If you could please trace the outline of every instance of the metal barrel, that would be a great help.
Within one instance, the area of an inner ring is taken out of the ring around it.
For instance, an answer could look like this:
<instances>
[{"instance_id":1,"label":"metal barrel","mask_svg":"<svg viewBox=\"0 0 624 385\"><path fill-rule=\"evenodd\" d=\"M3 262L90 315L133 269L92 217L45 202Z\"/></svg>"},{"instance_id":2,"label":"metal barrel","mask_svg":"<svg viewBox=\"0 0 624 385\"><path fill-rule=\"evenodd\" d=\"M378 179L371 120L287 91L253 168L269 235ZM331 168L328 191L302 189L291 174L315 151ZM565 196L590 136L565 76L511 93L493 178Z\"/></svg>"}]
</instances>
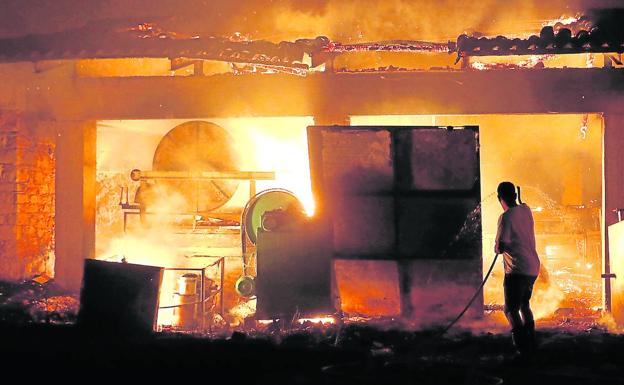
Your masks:
<instances>
[{"instance_id":1,"label":"metal barrel","mask_svg":"<svg viewBox=\"0 0 624 385\"><path fill-rule=\"evenodd\" d=\"M198 278L198 274L188 273L181 275L178 279L178 292L174 293L174 304L179 306L174 309L173 325L181 329L186 330L194 329L197 325L197 317L199 296L197 292Z\"/></svg>"}]
</instances>

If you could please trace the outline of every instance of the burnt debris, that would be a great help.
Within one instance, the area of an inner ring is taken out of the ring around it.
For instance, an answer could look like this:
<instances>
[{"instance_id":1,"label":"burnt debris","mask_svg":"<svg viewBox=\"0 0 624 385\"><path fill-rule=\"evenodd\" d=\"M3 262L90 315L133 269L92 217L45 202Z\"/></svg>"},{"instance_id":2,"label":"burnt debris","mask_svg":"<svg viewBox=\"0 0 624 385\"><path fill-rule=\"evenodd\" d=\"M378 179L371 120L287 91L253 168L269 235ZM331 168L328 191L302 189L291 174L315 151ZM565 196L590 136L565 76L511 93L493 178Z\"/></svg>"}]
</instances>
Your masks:
<instances>
[{"instance_id":1,"label":"burnt debris","mask_svg":"<svg viewBox=\"0 0 624 385\"><path fill-rule=\"evenodd\" d=\"M586 29L580 29L574 33L576 24L567 26L560 23L550 26L544 26L538 35L533 35L525 39L517 38L510 38L500 35L492 38L488 37L469 36L465 34L460 35L457 39L456 45L458 56L522 55L587 53L592 52L615 52L620 53L624 52L624 9L611 9L594 13L590 19L595 20L593 27Z\"/></svg>"}]
</instances>

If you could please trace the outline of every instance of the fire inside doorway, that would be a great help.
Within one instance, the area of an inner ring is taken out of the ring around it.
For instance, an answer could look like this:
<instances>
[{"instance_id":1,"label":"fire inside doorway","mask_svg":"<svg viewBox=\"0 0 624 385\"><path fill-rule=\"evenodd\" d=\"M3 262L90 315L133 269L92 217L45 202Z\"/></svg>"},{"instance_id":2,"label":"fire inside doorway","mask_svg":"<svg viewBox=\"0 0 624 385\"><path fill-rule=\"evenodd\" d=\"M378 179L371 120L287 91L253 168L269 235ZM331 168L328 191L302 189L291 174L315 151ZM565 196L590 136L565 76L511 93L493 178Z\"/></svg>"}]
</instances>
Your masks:
<instances>
[{"instance_id":1,"label":"fire inside doorway","mask_svg":"<svg viewBox=\"0 0 624 385\"><path fill-rule=\"evenodd\" d=\"M311 193L305 128L313 122L311 118L285 118L196 119L190 120L99 121L98 128L96 255L100 259L166 267L160 299L159 325L186 326L188 316L179 317L179 304L200 302L224 316L228 322L238 322L253 311L254 304L250 304L236 292L236 283L245 268L241 253L240 221L242 212L250 197L267 190L282 189L297 197L306 213L313 214L314 208Z\"/></svg>"},{"instance_id":2,"label":"fire inside doorway","mask_svg":"<svg viewBox=\"0 0 624 385\"><path fill-rule=\"evenodd\" d=\"M535 221L537 247L543 266L532 303L537 317L543 321L551 321L559 325L578 322L589 324L599 317L603 308L603 281L601 277L603 249L601 225L602 195L602 151L603 125L602 116L598 114L516 115L375 116L351 116L351 124L389 124L396 125L419 124L445 125L460 124L474 124L480 126L481 180L483 231L483 264L485 273L493 258L497 219L502 212L495 193L497 184L504 180L510 180L522 187L522 200L531 207ZM484 290L485 310L501 310L503 302L502 282L503 274L502 266L496 266ZM503 319L502 312L494 312L496 318Z\"/></svg>"},{"instance_id":3,"label":"fire inside doorway","mask_svg":"<svg viewBox=\"0 0 624 385\"><path fill-rule=\"evenodd\" d=\"M241 257L240 217L250 198L256 193L274 189L290 190L308 215L315 214L306 128L314 123L310 117L100 121L98 127L97 257L166 267L160 301L159 324L190 328L196 326L176 305L201 301L225 318L225 322L238 323L255 312L256 303L239 292L254 282L238 281L248 268L255 275L255 265ZM522 187L524 201L531 206L536 222L538 249L545 268L536 289L536 308L538 317L557 321L595 318L602 306L600 209L602 202L602 117L595 114L579 115L361 116L350 116L351 126L448 126L469 124L479 126L483 263L478 272L491 262L496 220L501 211L494 193L497 182L511 180ZM351 260L338 258L333 265L341 310L350 315L367 316L395 316L405 313L400 263L386 259ZM499 265L484 290L485 310L497 315L502 303L502 269ZM227 173L217 183L185 180L195 172ZM143 198L150 186L174 186L151 198ZM201 151L208 138L214 144ZM205 132L204 140L198 140L198 132ZM206 188L196 189L202 183L208 183Z\"/></svg>"}]
</instances>

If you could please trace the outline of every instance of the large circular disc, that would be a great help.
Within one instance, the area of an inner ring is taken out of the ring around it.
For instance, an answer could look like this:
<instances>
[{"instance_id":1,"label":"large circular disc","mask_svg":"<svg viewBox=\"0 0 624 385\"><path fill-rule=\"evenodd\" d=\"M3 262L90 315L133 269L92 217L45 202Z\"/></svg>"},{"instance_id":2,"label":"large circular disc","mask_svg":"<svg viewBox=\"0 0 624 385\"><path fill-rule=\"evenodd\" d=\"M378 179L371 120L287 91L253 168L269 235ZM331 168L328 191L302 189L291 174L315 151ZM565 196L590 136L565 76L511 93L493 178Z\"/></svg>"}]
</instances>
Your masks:
<instances>
[{"instance_id":1,"label":"large circular disc","mask_svg":"<svg viewBox=\"0 0 624 385\"><path fill-rule=\"evenodd\" d=\"M155 151L152 166L154 171L186 171L195 172L218 171L236 171L240 169L239 160L233 146L233 140L223 128L215 124L203 121L189 121L175 127L162 138ZM193 212L208 212L223 206L232 196L238 187L239 181L217 180L174 180L158 179L158 188L178 193L185 198L186 210Z\"/></svg>"}]
</instances>

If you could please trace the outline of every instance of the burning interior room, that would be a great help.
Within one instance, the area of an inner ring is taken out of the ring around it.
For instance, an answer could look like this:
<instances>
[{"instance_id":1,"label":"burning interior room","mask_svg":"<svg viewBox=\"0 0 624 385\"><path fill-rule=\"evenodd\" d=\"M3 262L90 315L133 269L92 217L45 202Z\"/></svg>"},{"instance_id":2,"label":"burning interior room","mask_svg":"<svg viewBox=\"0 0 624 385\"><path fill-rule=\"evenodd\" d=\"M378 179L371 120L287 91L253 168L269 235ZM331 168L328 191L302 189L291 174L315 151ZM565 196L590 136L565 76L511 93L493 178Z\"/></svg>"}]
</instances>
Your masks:
<instances>
[{"instance_id":1,"label":"burning interior room","mask_svg":"<svg viewBox=\"0 0 624 385\"><path fill-rule=\"evenodd\" d=\"M59 24L37 24L42 12L7 4L6 15L20 15L23 22L0 28L0 174L1 192L0 319L5 323L75 326L97 333L191 336L209 339L227 336L277 335L286 338L310 329L330 337L335 348L354 340L342 331L373 327L408 332L466 330L475 333L506 333L503 262L494 255L498 221L503 209L497 197L497 184L508 180L517 184L519 202L528 204L534 222L535 244L541 263L531 302L539 330L579 333L596 329L618 339L624 323L624 260L624 155L619 146L624 142L623 11L586 1L517 7L518 16L493 5L453 11L443 27L422 19L407 21L408 16L452 8L450 4L425 1L419 7L400 1L371 2L372 14L363 14L353 1L229 6L220 11L197 4L197 8L157 6L152 17L140 7L102 5L103 14L81 22L58 15Z\"/></svg>"}]
</instances>

